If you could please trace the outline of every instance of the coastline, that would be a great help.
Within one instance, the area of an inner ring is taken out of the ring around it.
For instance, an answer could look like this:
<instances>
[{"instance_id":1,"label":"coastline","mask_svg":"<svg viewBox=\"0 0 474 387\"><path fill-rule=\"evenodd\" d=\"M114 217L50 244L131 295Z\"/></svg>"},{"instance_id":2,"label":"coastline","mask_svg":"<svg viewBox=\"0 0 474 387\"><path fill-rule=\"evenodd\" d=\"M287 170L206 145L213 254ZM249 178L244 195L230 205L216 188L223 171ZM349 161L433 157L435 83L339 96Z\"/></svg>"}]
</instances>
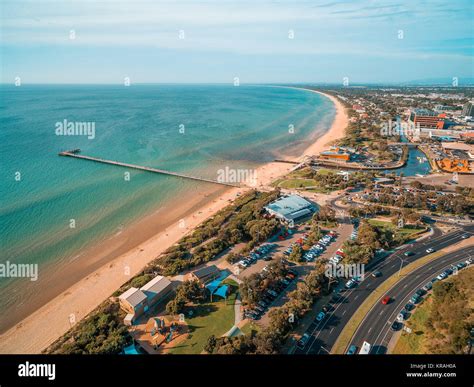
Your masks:
<instances>
[{"instance_id":1,"label":"coastline","mask_svg":"<svg viewBox=\"0 0 474 387\"><path fill-rule=\"evenodd\" d=\"M147 263L151 261L206 219L227 205L241 193L252 188L241 188L215 189L199 195L193 202L187 202L185 211L177 209L174 214L175 220L170 222L144 242L132 248L133 240L126 239L123 247L131 246L126 252L112 259L96 259L102 265L88 275L84 274L75 284L61 291L58 295L36 310L0 336L0 353L39 353L67 331L71 327L70 318L72 313L77 322L87 315L98 305L143 268ZM329 98L335 105L336 113L331 126L328 131L308 146L300 157L302 160L305 155L314 155L325 149L329 143L344 136L348 118L342 103L336 97L314 90L296 88L302 90L317 93ZM268 186L275 179L289 172L293 165L283 163L271 162L257 168L257 188ZM103 243L100 256L111 256L110 247ZM182 223L175 219L185 220L185 228L181 227ZM128 275L125 274L125 267L129 268ZM81 277L81 273L75 273L77 277Z\"/></svg>"}]
</instances>

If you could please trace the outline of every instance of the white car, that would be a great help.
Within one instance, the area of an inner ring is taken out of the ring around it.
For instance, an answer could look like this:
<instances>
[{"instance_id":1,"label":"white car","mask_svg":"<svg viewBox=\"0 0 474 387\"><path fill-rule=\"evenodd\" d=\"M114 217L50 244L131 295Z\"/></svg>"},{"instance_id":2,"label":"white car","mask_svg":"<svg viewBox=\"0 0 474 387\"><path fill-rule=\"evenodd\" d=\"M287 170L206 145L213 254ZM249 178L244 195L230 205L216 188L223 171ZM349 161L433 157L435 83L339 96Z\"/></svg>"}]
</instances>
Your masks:
<instances>
[{"instance_id":1,"label":"white car","mask_svg":"<svg viewBox=\"0 0 474 387\"><path fill-rule=\"evenodd\" d=\"M356 283L357 282L352 279L350 279L345 285L346 288L349 289L353 287Z\"/></svg>"},{"instance_id":2,"label":"white car","mask_svg":"<svg viewBox=\"0 0 474 387\"><path fill-rule=\"evenodd\" d=\"M427 250L426 248L426 253L431 253L435 252L435 249L433 248L428 248Z\"/></svg>"},{"instance_id":3,"label":"white car","mask_svg":"<svg viewBox=\"0 0 474 387\"><path fill-rule=\"evenodd\" d=\"M436 277L438 280L442 280L446 278L447 277L445 273L442 273Z\"/></svg>"}]
</instances>

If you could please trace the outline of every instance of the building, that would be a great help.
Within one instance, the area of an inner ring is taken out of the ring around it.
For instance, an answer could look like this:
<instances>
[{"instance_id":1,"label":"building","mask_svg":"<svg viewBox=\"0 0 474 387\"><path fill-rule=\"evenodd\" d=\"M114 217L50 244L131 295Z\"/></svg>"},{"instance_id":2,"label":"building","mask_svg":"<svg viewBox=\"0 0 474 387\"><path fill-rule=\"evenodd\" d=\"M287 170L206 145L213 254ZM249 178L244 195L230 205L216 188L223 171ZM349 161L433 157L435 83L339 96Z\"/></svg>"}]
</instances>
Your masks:
<instances>
[{"instance_id":1,"label":"building","mask_svg":"<svg viewBox=\"0 0 474 387\"><path fill-rule=\"evenodd\" d=\"M351 157L351 152L353 151L349 148L336 147L332 147L330 150L321 152L319 156L324 159L340 160L345 161L350 161Z\"/></svg>"},{"instance_id":2,"label":"building","mask_svg":"<svg viewBox=\"0 0 474 387\"><path fill-rule=\"evenodd\" d=\"M214 265L209 265L211 266L206 266L191 273L191 279L199 281L201 284L205 284L221 276L221 271Z\"/></svg>"},{"instance_id":3,"label":"building","mask_svg":"<svg viewBox=\"0 0 474 387\"><path fill-rule=\"evenodd\" d=\"M414 109L410 111L409 121L413 125L418 126L421 128L444 129L444 122L445 114L438 114L434 112L427 109Z\"/></svg>"},{"instance_id":4,"label":"building","mask_svg":"<svg viewBox=\"0 0 474 387\"><path fill-rule=\"evenodd\" d=\"M173 290L172 283L165 277L161 276L157 276L139 289L146 295L147 301L148 306L150 307L162 301L167 299L170 294Z\"/></svg>"},{"instance_id":5,"label":"building","mask_svg":"<svg viewBox=\"0 0 474 387\"><path fill-rule=\"evenodd\" d=\"M470 117L474 116L474 105L472 102L468 102L463 106L462 115L465 116L470 116Z\"/></svg>"},{"instance_id":6,"label":"building","mask_svg":"<svg viewBox=\"0 0 474 387\"><path fill-rule=\"evenodd\" d=\"M473 141L474 139L474 132L468 132L460 134L460 138L463 140L468 141Z\"/></svg>"},{"instance_id":7,"label":"building","mask_svg":"<svg viewBox=\"0 0 474 387\"><path fill-rule=\"evenodd\" d=\"M438 164L443 171L448 172L470 173L469 161L465 159L459 159L445 158L439 161L438 160Z\"/></svg>"},{"instance_id":8,"label":"building","mask_svg":"<svg viewBox=\"0 0 474 387\"><path fill-rule=\"evenodd\" d=\"M316 205L297 195L291 195L289 196L284 196L266 206L265 209L268 213L282 221L288 223L293 223L303 219L312 215L317 209Z\"/></svg>"},{"instance_id":9,"label":"building","mask_svg":"<svg viewBox=\"0 0 474 387\"><path fill-rule=\"evenodd\" d=\"M148 310L148 307L146 302L147 298L145 294L138 288L132 287L125 292L119 296L119 302L122 309L128 313L134 316L138 316L142 314Z\"/></svg>"},{"instance_id":10,"label":"building","mask_svg":"<svg viewBox=\"0 0 474 387\"><path fill-rule=\"evenodd\" d=\"M324 159L335 160L350 161L351 157L349 153L345 152L344 152L325 151L320 153L320 157Z\"/></svg>"},{"instance_id":11,"label":"building","mask_svg":"<svg viewBox=\"0 0 474 387\"><path fill-rule=\"evenodd\" d=\"M173 289L172 283L165 277L161 276L157 276L154 278L139 289L134 287L130 288L118 297L120 306L127 314L124 321L125 325L132 325L135 320L143 314L147 312L151 307L167 299L170 294L172 293Z\"/></svg>"}]
</instances>

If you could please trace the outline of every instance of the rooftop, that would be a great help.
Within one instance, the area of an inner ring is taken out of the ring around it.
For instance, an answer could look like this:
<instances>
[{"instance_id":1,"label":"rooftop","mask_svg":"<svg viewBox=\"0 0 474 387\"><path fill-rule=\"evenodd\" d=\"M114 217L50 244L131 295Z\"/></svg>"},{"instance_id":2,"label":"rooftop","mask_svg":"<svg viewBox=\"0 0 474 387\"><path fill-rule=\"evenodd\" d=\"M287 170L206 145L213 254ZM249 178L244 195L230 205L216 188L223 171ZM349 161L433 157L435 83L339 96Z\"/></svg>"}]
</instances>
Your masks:
<instances>
[{"instance_id":1,"label":"rooftop","mask_svg":"<svg viewBox=\"0 0 474 387\"><path fill-rule=\"evenodd\" d=\"M125 300L126 301L131 305L134 307L138 305L143 302L147 298L145 294L139 289L132 287L119 296L119 299Z\"/></svg>"},{"instance_id":2,"label":"rooftop","mask_svg":"<svg viewBox=\"0 0 474 387\"><path fill-rule=\"evenodd\" d=\"M197 270L193 272L193 276L194 274L198 279L204 278L214 273L219 272L220 274L220 270L214 265L210 265L212 266L207 266Z\"/></svg>"},{"instance_id":3,"label":"rooftop","mask_svg":"<svg viewBox=\"0 0 474 387\"><path fill-rule=\"evenodd\" d=\"M161 276L157 276L154 278L143 286L142 286L140 290L147 296L145 297L152 297L157 294L158 294L168 287L171 283L166 277Z\"/></svg>"},{"instance_id":4,"label":"rooftop","mask_svg":"<svg viewBox=\"0 0 474 387\"><path fill-rule=\"evenodd\" d=\"M301 211L309 208L313 208L314 206L312 203L301 197L297 195L292 195L290 196L283 197L269 204L265 208L278 213L286 217L290 217L290 215Z\"/></svg>"}]
</instances>

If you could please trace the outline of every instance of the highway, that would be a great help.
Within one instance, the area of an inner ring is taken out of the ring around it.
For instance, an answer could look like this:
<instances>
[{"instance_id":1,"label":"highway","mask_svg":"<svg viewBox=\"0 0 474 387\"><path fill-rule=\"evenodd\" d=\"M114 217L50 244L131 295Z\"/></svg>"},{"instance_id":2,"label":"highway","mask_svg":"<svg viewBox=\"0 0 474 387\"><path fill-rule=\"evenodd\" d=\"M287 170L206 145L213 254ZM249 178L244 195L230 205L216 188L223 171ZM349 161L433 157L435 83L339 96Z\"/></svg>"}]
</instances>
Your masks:
<instances>
[{"instance_id":1,"label":"highway","mask_svg":"<svg viewBox=\"0 0 474 387\"><path fill-rule=\"evenodd\" d=\"M332 308L324 320L320 322L313 321L306 333L310 334L311 338L303 349L293 347L289 353L302 354L328 354L345 326L359 307L371 293L375 289L382 284L385 280L405 266L428 254L425 250L430 247L439 250L463 240L464 235L472 235L474 232L474 226L467 226L455 231L442 235L440 231L435 228L433 235L413 244L398 250L380 262L368 267L365 277L357 287L350 290L342 288L338 299L331 303ZM369 274L376 270L382 272L382 276L375 278ZM407 251L411 251L416 254L407 258L402 254Z\"/></svg>"},{"instance_id":2,"label":"highway","mask_svg":"<svg viewBox=\"0 0 474 387\"><path fill-rule=\"evenodd\" d=\"M387 352L388 344L394 333L391 328L391 324L395 321L398 314L408 302L412 295L419 289L432 279L452 265L466 260L474 255L474 245L470 247L446 254L426 264L412 272L396 284L380 298L365 317L354 334L350 344L355 344L359 349L365 340L372 345L371 353L376 354L382 354ZM381 298L387 295L393 298L392 302L386 305L381 304Z\"/></svg>"}]
</instances>

